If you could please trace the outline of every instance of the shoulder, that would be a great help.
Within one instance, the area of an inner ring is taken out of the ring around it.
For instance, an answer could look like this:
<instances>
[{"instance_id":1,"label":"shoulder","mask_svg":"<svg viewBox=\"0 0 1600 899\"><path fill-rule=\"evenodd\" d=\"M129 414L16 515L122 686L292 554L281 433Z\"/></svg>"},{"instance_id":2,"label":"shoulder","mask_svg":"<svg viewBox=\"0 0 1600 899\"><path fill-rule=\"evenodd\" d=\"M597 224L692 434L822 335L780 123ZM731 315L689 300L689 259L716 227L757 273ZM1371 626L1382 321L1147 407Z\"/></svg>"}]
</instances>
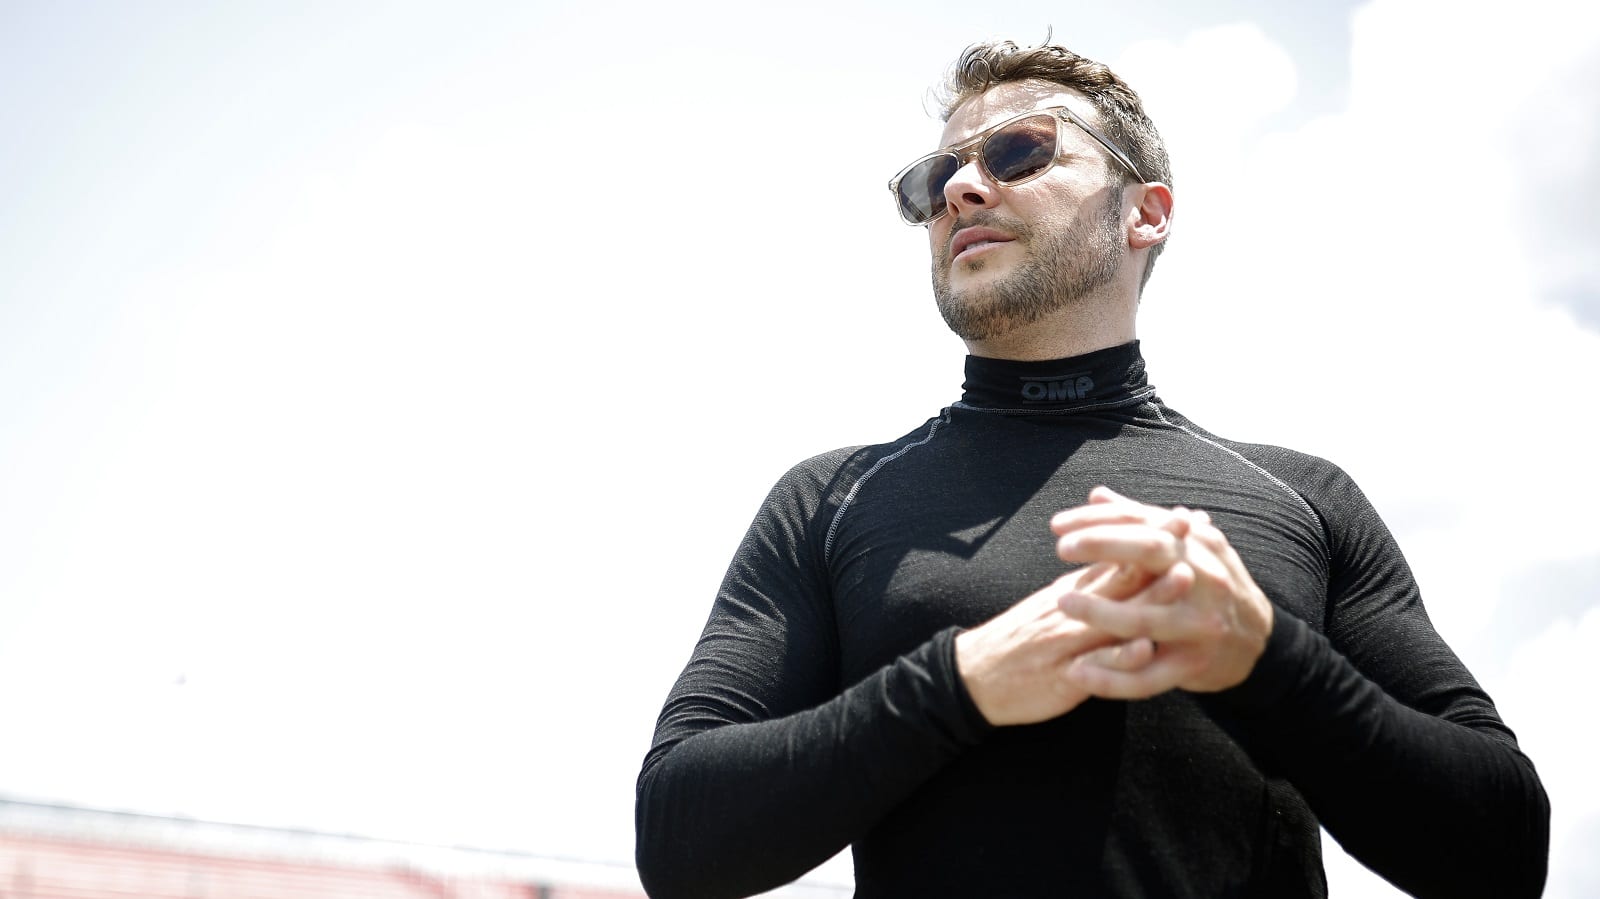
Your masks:
<instances>
[{"instance_id":1,"label":"shoulder","mask_svg":"<svg viewBox=\"0 0 1600 899\"><path fill-rule=\"evenodd\" d=\"M802 532L826 556L828 533L864 484L883 467L929 441L939 432L949 410L943 412L895 440L882 443L842 447L809 457L791 466L777 481L768 494L757 517L757 521L784 522L783 527L797 536Z\"/></svg>"},{"instance_id":2,"label":"shoulder","mask_svg":"<svg viewBox=\"0 0 1600 899\"><path fill-rule=\"evenodd\" d=\"M886 463L927 442L938 432L949 411L944 411L900 437L888 442L841 447L806 458L793 465L780 476L769 492L763 508L768 511L779 511L809 519L844 504L852 489Z\"/></svg>"},{"instance_id":3,"label":"shoulder","mask_svg":"<svg viewBox=\"0 0 1600 899\"><path fill-rule=\"evenodd\" d=\"M1225 440L1221 441L1253 463L1262 467L1293 486L1307 497L1333 495L1354 487L1354 482L1339 465L1323 457L1276 445Z\"/></svg>"},{"instance_id":4,"label":"shoulder","mask_svg":"<svg viewBox=\"0 0 1600 899\"><path fill-rule=\"evenodd\" d=\"M1176 422L1200 438L1214 443L1262 471L1309 506L1326 529L1333 530L1350 523L1373 524L1376 514L1355 480L1340 466L1327 458L1277 445L1234 440L1214 434L1179 415Z\"/></svg>"},{"instance_id":5,"label":"shoulder","mask_svg":"<svg viewBox=\"0 0 1600 899\"><path fill-rule=\"evenodd\" d=\"M1245 442L1224 437L1209 431L1174 410L1163 408L1163 415L1171 422L1199 439L1211 442L1284 480L1311 490L1319 490L1335 484L1351 484L1350 478L1338 465L1322 457L1273 444Z\"/></svg>"},{"instance_id":6,"label":"shoulder","mask_svg":"<svg viewBox=\"0 0 1600 899\"><path fill-rule=\"evenodd\" d=\"M898 438L889 442L843 447L810 457L792 466L777 482L773 492L806 493L824 496L833 493L842 485L846 491L857 481L885 462L928 442L936 435L947 419L948 409Z\"/></svg>"}]
</instances>

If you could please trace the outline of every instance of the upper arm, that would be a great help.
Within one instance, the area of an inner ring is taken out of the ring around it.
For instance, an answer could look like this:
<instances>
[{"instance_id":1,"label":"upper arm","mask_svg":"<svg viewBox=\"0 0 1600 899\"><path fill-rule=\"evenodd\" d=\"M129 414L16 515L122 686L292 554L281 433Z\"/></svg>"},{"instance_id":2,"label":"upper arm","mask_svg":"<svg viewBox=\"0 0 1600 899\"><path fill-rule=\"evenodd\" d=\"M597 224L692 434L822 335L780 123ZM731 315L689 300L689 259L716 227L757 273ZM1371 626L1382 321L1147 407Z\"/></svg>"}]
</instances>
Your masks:
<instances>
[{"instance_id":1,"label":"upper arm","mask_svg":"<svg viewBox=\"0 0 1600 899\"><path fill-rule=\"evenodd\" d=\"M822 555L818 518L827 506L842 452L804 462L788 472L768 494L731 561L691 658L671 691L659 719L646 770L672 746L694 734L724 725L767 720L812 707L839 693L838 639L833 619L831 588Z\"/></svg>"},{"instance_id":2,"label":"upper arm","mask_svg":"<svg viewBox=\"0 0 1600 899\"><path fill-rule=\"evenodd\" d=\"M1456 654L1434 628L1423 603L1418 584L1395 538L1359 487L1341 469L1324 462L1330 468L1317 501L1333 507L1325 517L1332 552L1326 632L1332 645L1350 660L1354 666L1405 706L1452 722L1510 737L1491 701Z\"/></svg>"}]
</instances>

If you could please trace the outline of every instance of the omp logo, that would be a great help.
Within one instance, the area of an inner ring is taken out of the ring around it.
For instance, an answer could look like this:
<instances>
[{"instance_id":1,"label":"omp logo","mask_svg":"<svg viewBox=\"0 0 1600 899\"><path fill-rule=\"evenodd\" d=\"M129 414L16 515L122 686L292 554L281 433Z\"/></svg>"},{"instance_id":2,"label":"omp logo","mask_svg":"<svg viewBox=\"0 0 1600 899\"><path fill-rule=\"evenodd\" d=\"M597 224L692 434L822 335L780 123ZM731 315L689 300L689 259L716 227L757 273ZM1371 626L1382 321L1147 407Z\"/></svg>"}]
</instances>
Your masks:
<instances>
[{"instance_id":1,"label":"omp logo","mask_svg":"<svg viewBox=\"0 0 1600 899\"><path fill-rule=\"evenodd\" d=\"M1094 387L1094 381L1085 373L1073 373L1064 375L1036 377L1024 377L1021 393L1024 400L1030 402L1057 402L1087 398Z\"/></svg>"}]
</instances>

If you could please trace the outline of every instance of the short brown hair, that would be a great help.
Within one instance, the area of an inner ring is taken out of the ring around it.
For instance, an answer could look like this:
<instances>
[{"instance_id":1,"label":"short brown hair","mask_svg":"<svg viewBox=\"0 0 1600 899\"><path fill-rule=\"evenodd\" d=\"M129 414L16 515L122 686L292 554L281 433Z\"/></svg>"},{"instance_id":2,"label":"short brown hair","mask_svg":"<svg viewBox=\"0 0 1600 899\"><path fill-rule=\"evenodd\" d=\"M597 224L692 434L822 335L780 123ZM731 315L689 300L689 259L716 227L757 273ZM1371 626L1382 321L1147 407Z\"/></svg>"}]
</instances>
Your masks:
<instances>
[{"instance_id":1,"label":"short brown hair","mask_svg":"<svg viewBox=\"0 0 1600 899\"><path fill-rule=\"evenodd\" d=\"M963 103L1002 83L1032 80L1058 84L1083 94L1093 104L1102 132L1131 158L1144 177L1172 186L1172 177L1169 158L1163 141L1135 91L1105 65L1048 42L1041 46L1024 48L1011 41L994 41L970 45L950 68L941 84L935 89L941 120L947 121L954 111ZM1165 241L1152 247L1140 285L1148 281L1155 261L1165 246Z\"/></svg>"}]
</instances>

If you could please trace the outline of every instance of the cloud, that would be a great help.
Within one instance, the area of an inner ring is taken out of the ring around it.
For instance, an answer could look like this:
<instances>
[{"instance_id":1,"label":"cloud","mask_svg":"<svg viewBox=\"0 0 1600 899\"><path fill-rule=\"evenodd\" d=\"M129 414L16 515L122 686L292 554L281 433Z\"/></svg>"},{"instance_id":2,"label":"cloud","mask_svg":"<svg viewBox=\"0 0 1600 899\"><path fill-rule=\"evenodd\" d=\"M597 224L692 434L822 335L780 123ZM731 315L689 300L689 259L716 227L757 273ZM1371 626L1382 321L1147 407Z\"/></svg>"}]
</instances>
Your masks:
<instances>
[{"instance_id":1,"label":"cloud","mask_svg":"<svg viewBox=\"0 0 1600 899\"><path fill-rule=\"evenodd\" d=\"M1600 242L1600 217L1595 216L1600 200L1600 122L1600 49L1590 46L1584 54L1557 59L1544 77L1503 107L1509 120L1510 156L1522 169L1524 188L1516 198L1524 250L1533 263L1532 274L1541 299L1567 309L1582 326L1600 333L1600 255L1593 251Z\"/></svg>"},{"instance_id":2,"label":"cloud","mask_svg":"<svg viewBox=\"0 0 1600 899\"><path fill-rule=\"evenodd\" d=\"M1504 716L1518 734L1521 745L1539 769L1552 803L1552 835L1550 896L1589 896L1600 875L1593 854L1595 832L1600 831L1600 769L1594 765L1593 748L1600 739L1600 724L1582 710L1592 703L1596 679L1593 670L1593 649L1600 640L1600 608L1592 604L1580 617L1564 616L1515 649L1506 670L1493 686Z\"/></svg>"},{"instance_id":3,"label":"cloud","mask_svg":"<svg viewBox=\"0 0 1600 899\"><path fill-rule=\"evenodd\" d=\"M1278 443L1328 456L1352 472L1388 520L1418 575L1435 624L1486 684L1544 775L1557 807L1552 896L1587 881L1576 850L1600 803L1600 784L1583 757L1595 736L1572 710L1572 697L1591 693L1598 679L1580 661L1599 621L1600 483L1590 476L1596 426L1573 403L1600 382L1600 281L1592 247L1600 242L1600 220L1595 217L1600 99L1600 26L1589 8L1543 0L1513 9L1402 0L1381 0L1360 9L1352 26L1350 106L1288 132L1270 129L1293 68L1269 39L1248 26L1197 32L1181 42L1137 44L1115 67L1140 89L1173 149L1178 195L1175 235L1146 296L1142 329L1166 397L1206 425L1230 436ZM1330 876L1339 895L1396 895L1328 843Z\"/></svg>"}]
</instances>

